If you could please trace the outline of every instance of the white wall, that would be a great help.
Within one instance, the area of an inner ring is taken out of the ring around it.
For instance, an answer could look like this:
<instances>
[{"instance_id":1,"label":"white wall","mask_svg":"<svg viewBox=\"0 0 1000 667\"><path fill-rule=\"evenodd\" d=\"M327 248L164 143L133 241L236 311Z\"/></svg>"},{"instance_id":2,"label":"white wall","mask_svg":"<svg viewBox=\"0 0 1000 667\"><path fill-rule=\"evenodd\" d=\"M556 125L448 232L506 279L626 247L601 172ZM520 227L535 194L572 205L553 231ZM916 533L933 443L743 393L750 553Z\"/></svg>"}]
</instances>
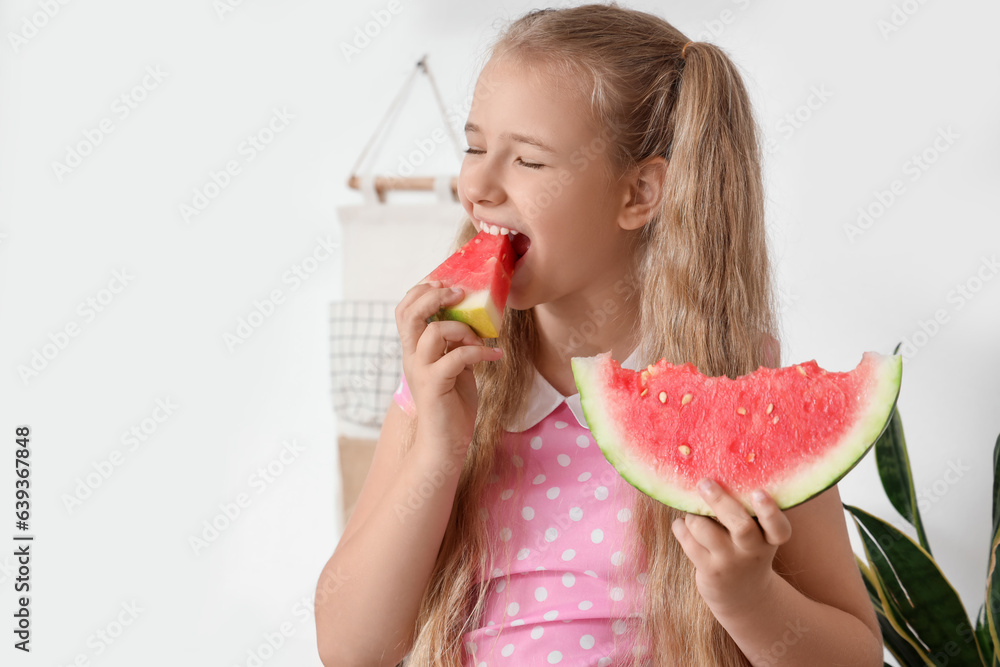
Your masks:
<instances>
[{"instance_id":1,"label":"white wall","mask_svg":"<svg viewBox=\"0 0 1000 667\"><path fill-rule=\"evenodd\" d=\"M222 16L211 0L149 4L109 0L62 4L32 0L0 4L0 330L2 430L11 452L15 424L32 427L33 651L23 664L69 665L81 655L103 665L247 664L266 634L290 628L292 634L264 665L315 665L313 620L302 606L340 533L334 419L330 405L327 305L341 294L340 258L330 257L300 286L282 279L286 271L315 252L318 238L337 240L336 206L360 201L343 183L355 159L416 60L426 52L449 106L466 109L480 56L499 18L521 14L529 3L408 2L349 63L341 48L389 2L244 1ZM904 4L917 11L885 38L877 27L900 3L717 2L641 2L695 38L702 32L728 50L746 73L763 126L776 147L767 162L770 220L782 291L785 362L812 359L835 371L854 367L864 350L890 351L940 310L948 320L906 362L900 404L931 544L973 615L982 601L989 528L991 446L998 435L1000 280L981 263L1000 249L997 221L997 52L988 46L999 10L987 2ZM439 126L425 82L420 81L405 121L387 143L376 167L392 171L418 138ZM902 524L885 500L869 457L841 485L844 499ZM241 170L204 211L185 222L178 208L232 159ZM246 342L230 350L223 337L275 288L286 298ZM197 555L188 540L240 493L251 500L228 529ZM844 230L898 178L903 194L862 234L851 241ZM99 127L113 127L75 169L59 178L52 165ZM251 162L240 143L267 126L276 108L292 118ZM73 323L80 326L37 375L23 379L17 370ZM158 399L178 406L132 451L121 435L155 414ZM917 180L906 165L948 129L957 136ZM63 500L89 474L111 464L114 472L71 512ZM132 601L143 610L108 648L95 638ZM147 92L125 118L117 99L142 83L148 67L165 73ZM271 484L261 484L254 471L273 463L290 440L299 448ZM123 269L131 278L93 318L80 302L113 295L103 291ZM4 614L13 613L12 555L0 556ZM975 281L978 270L991 278L961 307L951 290ZM457 170L457 158L441 149L425 167L431 172ZM13 479L8 471L0 497L11 522ZM809 118L790 136L781 118L796 111ZM45 24L22 43L10 38L26 30L25 21ZM59 8L50 19L40 14L44 4ZM830 91L821 104L811 90Z\"/></svg>"}]
</instances>

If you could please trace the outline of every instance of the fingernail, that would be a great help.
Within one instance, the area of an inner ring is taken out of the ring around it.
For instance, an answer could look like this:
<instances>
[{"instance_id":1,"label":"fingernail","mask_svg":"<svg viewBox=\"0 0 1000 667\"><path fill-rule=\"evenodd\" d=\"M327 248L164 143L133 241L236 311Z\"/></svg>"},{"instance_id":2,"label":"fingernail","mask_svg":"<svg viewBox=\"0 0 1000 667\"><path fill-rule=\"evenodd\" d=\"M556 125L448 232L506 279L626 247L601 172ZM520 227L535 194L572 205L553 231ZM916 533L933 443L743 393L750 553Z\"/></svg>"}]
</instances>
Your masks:
<instances>
[{"instance_id":1,"label":"fingernail","mask_svg":"<svg viewBox=\"0 0 1000 667\"><path fill-rule=\"evenodd\" d=\"M432 287L440 287L442 286L442 282L438 280L435 280L428 283L426 283Z\"/></svg>"},{"instance_id":2,"label":"fingernail","mask_svg":"<svg viewBox=\"0 0 1000 667\"><path fill-rule=\"evenodd\" d=\"M752 497L755 503L763 503L766 499L766 494L762 490L758 489L752 492Z\"/></svg>"},{"instance_id":3,"label":"fingernail","mask_svg":"<svg viewBox=\"0 0 1000 667\"><path fill-rule=\"evenodd\" d=\"M711 493L715 487L715 483L711 480L706 478L698 482L698 488L702 494L707 495Z\"/></svg>"},{"instance_id":4,"label":"fingernail","mask_svg":"<svg viewBox=\"0 0 1000 667\"><path fill-rule=\"evenodd\" d=\"M462 288L458 287L452 287L450 291L456 294L460 293L463 291Z\"/></svg>"}]
</instances>

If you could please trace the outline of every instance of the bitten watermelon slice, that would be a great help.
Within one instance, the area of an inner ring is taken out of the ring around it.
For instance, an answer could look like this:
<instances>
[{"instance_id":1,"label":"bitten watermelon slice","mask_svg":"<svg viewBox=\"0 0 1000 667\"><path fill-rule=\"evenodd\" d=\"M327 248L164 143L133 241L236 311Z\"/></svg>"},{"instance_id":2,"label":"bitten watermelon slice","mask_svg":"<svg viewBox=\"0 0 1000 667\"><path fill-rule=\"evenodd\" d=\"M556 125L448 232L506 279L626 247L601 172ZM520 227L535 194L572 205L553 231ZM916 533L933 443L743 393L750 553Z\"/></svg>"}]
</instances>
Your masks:
<instances>
[{"instance_id":1,"label":"bitten watermelon slice","mask_svg":"<svg viewBox=\"0 0 1000 667\"><path fill-rule=\"evenodd\" d=\"M827 372L811 361L779 369L763 368L738 378L704 376L691 364L673 365L662 359L641 372L623 368L608 353L572 359L572 367L586 421L606 458L631 485L667 505L690 513L713 515L695 486L704 476L716 480L753 514L749 493L763 487L783 509L799 504L829 488L855 466L880 436L892 415L900 388L902 356L865 352L859 365L851 372Z\"/></svg>"},{"instance_id":2,"label":"bitten watermelon slice","mask_svg":"<svg viewBox=\"0 0 1000 667\"><path fill-rule=\"evenodd\" d=\"M457 286L464 289L465 295L462 301L439 311L431 320L455 320L467 323L481 338L497 338L510 286L516 256L507 235L493 235L485 231L481 231L428 275L423 281L440 280L446 287Z\"/></svg>"}]
</instances>

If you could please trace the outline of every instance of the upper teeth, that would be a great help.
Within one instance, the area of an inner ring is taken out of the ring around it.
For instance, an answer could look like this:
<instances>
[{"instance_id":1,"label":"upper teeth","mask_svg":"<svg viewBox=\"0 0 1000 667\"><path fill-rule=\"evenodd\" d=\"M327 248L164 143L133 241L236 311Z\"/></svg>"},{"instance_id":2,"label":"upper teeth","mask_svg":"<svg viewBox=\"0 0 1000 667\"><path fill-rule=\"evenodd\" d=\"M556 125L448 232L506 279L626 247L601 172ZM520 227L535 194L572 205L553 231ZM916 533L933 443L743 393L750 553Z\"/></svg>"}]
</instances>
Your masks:
<instances>
[{"instance_id":1,"label":"upper teeth","mask_svg":"<svg viewBox=\"0 0 1000 667\"><path fill-rule=\"evenodd\" d=\"M505 235L509 234L517 236L518 232L514 230L510 230L504 227L485 223L481 221L477 220L482 231L486 231L493 235Z\"/></svg>"}]
</instances>

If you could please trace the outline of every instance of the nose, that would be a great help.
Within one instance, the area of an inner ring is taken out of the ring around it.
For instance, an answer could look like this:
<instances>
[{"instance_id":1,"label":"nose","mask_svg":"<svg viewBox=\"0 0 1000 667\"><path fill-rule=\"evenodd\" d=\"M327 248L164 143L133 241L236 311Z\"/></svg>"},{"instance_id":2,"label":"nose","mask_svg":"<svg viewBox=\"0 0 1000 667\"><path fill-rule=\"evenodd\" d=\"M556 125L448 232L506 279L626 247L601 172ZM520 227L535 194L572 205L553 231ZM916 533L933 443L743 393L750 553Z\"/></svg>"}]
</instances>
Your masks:
<instances>
[{"instance_id":1,"label":"nose","mask_svg":"<svg viewBox=\"0 0 1000 667\"><path fill-rule=\"evenodd\" d=\"M496 169L490 167L485 160L480 158L474 163L468 159L464 160L459 175L459 193L472 204L483 205L497 205L503 202L506 195L502 184L497 176Z\"/></svg>"}]
</instances>

